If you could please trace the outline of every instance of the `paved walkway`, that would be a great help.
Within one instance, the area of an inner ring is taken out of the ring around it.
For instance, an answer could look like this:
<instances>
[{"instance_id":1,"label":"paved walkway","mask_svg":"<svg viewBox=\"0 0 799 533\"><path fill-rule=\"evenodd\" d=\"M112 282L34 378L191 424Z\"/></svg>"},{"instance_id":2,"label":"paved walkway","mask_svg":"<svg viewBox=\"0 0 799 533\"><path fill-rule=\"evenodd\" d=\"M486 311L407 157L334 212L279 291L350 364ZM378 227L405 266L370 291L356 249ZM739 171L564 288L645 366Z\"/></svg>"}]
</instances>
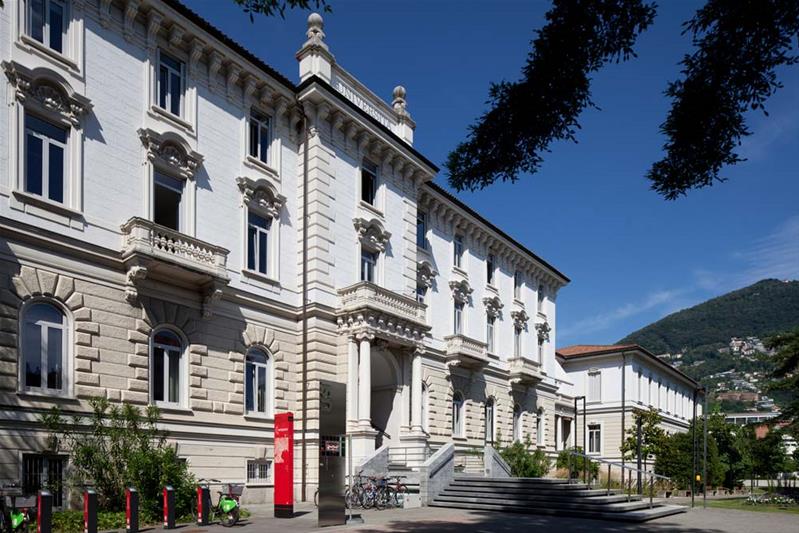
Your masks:
<instances>
[{"instance_id":1,"label":"paved walkway","mask_svg":"<svg viewBox=\"0 0 799 533\"><path fill-rule=\"evenodd\" d=\"M755 533L759 532L780 533L799 533L799 518L794 514L695 508L686 513L652 521L642 524L632 524L561 517L553 517L434 508L400 509L362 512L366 523L358 526L340 526L318 529L316 511L312 506L298 505L295 509L298 516L292 519L273 519L271 506L248 507L254 514L233 528L224 528L220 526L198 527L194 525L185 525L176 529L174 533L241 533L274 532L287 533L312 531L330 533L340 533L346 531L371 532L426 533L517 533L528 531L594 533L643 531L659 533ZM147 530L154 533L161 530L156 528Z\"/></svg>"}]
</instances>

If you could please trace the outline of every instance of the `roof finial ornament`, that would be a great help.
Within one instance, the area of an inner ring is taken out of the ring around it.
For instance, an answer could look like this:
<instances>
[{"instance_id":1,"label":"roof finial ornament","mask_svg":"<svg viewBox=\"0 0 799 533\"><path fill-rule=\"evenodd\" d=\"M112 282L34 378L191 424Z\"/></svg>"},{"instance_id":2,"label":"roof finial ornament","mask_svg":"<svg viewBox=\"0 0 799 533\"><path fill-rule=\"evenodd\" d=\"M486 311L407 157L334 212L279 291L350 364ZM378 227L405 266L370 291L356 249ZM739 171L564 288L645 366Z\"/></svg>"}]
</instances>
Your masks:
<instances>
[{"instance_id":1,"label":"roof finial ornament","mask_svg":"<svg viewBox=\"0 0 799 533\"><path fill-rule=\"evenodd\" d=\"M321 45L325 37L325 34L323 30L324 24L322 16L317 13L312 13L308 16L307 23L308 28L306 33L309 43Z\"/></svg>"},{"instance_id":2,"label":"roof finial ornament","mask_svg":"<svg viewBox=\"0 0 799 533\"><path fill-rule=\"evenodd\" d=\"M394 88L393 93L393 98L392 105L395 112L401 115L406 114L406 90L403 86L399 85Z\"/></svg>"}]
</instances>

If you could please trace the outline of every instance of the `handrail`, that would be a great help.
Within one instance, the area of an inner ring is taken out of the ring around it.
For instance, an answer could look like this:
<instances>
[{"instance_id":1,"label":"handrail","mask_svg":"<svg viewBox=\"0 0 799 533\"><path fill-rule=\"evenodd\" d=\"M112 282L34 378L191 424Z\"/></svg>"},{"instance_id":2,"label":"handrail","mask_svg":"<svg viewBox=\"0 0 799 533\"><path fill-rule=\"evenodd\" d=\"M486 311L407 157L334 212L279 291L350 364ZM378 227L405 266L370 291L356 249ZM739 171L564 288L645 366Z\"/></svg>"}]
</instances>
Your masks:
<instances>
[{"instance_id":1,"label":"handrail","mask_svg":"<svg viewBox=\"0 0 799 533\"><path fill-rule=\"evenodd\" d=\"M590 456L581 452L578 452L574 450L566 450L572 455L580 456L592 461L595 461L614 466L635 472L640 472L648 476L662 479L668 481L673 481L669 477L657 474L652 471L639 469L637 468L606 460L598 457Z\"/></svg>"}]
</instances>

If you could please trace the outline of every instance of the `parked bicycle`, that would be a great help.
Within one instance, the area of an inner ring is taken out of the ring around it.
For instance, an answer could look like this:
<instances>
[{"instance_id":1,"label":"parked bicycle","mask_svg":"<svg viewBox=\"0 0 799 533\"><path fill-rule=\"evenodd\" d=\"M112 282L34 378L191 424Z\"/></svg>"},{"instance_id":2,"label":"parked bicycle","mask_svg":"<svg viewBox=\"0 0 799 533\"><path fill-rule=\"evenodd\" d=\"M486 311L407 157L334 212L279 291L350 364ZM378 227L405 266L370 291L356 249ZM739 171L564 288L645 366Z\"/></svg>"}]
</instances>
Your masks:
<instances>
[{"instance_id":1,"label":"parked bicycle","mask_svg":"<svg viewBox=\"0 0 799 533\"><path fill-rule=\"evenodd\" d=\"M23 495L21 489L17 483L3 485L0 489L0 532L5 533L27 533L32 519L32 514L28 508L16 509L16 498ZM11 502L10 508L7 504L7 497Z\"/></svg>"},{"instance_id":2,"label":"parked bicycle","mask_svg":"<svg viewBox=\"0 0 799 533\"><path fill-rule=\"evenodd\" d=\"M352 486L345 486L344 501L346 508L360 508L367 509L374 508L381 510L387 507L403 507L408 491L407 486L401 481L407 476L391 476L387 477L375 476L364 476L360 471L354 478ZM314 495L314 505L318 508L318 488Z\"/></svg>"},{"instance_id":3,"label":"parked bicycle","mask_svg":"<svg viewBox=\"0 0 799 533\"><path fill-rule=\"evenodd\" d=\"M239 484L227 483L227 492L217 491L219 496L216 505L212 503L209 514L209 518L212 522L215 518L219 518L220 524L225 527L230 527L236 524L240 517L240 506L239 499L243 493L244 488L244 484ZM216 479L203 479L199 479L199 483L207 487L209 483L222 483Z\"/></svg>"}]
</instances>

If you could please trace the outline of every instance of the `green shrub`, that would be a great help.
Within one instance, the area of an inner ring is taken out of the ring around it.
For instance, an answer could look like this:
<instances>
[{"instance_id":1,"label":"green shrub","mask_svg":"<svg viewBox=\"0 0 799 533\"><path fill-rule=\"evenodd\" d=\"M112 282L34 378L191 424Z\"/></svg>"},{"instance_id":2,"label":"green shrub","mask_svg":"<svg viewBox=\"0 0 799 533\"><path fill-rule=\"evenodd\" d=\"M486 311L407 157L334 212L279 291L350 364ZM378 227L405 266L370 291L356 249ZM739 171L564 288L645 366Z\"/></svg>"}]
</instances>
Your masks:
<instances>
[{"instance_id":1,"label":"green shrub","mask_svg":"<svg viewBox=\"0 0 799 533\"><path fill-rule=\"evenodd\" d=\"M143 414L137 407L127 404L112 404L103 398L94 398L90 401L93 411L87 419L77 416L63 416L57 406L40 418L50 432L49 441L52 450L63 449L71 454L70 468L66 482L73 487L93 486L97 491L100 510L119 513L125 509L125 489L131 485L140 492L140 515L142 522L153 522L162 512L162 491L164 484L172 485L175 490L176 516L190 513L195 493L195 480L187 465L166 442L166 433L157 429L160 413L156 406L149 406Z\"/></svg>"},{"instance_id":2,"label":"green shrub","mask_svg":"<svg viewBox=\"0 0 799 533\"><path fill-rule=\"evenodd\" d=\"M54 532L63 533L76 533L84 531L84 526L83 511L54 511L52 518L52 528ZM98 530L102 531L124 529L126 526L126 518L124 512L98 512Z\"/></svg>"},{"instance_id":3,"label":"green shrub","mask_svg":"<svg viewBox=\"0 0 799 533\"><path fill-rule=\"evenodd\" d=\"M591 478L597 479L599 471L599 466L598 462L594 462L582 456L570 454L574 451L582 453L582 448L579 447L575 448L569 448L561 451L558 455L556 461L556 468L563 469L570 469L570 478L578 478L582 476L584 471L587 469Z\"/></svg>"},{"instance_id":4,"label":"green shrub","mask_svg":"<svg viewBox=\"0 0 799 533\"><path fill-rule=\"evenodd\" d=\"M546 455L542 450L538 449L531 450L533 447L528 435L524 443L516 441L507 446L499 450L501 457L507 462L511 469L511 474L516 477L545 477L549 471L550 462ZM499 442L497 446L502 446Z\"/></svg>"}]
</instances>

